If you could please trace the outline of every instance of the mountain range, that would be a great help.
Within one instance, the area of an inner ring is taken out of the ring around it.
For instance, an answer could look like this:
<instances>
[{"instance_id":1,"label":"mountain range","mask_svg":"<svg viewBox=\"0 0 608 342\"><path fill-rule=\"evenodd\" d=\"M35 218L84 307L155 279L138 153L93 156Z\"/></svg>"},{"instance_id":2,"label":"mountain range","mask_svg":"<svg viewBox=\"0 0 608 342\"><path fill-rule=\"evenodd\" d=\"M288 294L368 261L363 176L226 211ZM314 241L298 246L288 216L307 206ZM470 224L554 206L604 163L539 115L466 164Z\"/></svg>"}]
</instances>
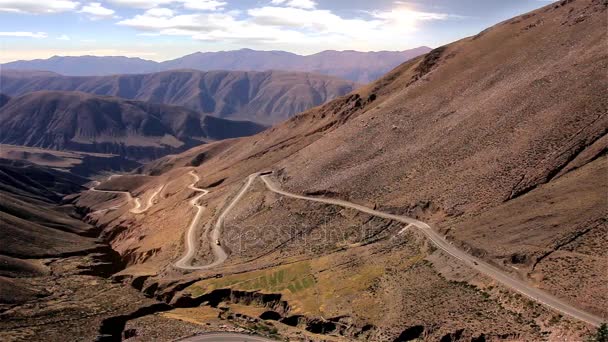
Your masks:
<instances>
[{"instance_id":1,"label":"mountain range","mask_svg":"<svg viewBox=\"0 0 608 342\"><path fill-rule=\"evenodd\" d=\"M227 120L206 115L186 108L124 99L115 97L99 96L78 92L50 91L28 93L8 100L4 106L0 107L0 143L38 147L60 150L68 150L114 154L137 160L154 159L167 154L182 151L205 142L254 134L266 128L253 122Z\"/></svg>"},{"instance_id":2,"label":"mountain range","mask_svg":"<svg viewBox=\"0 0 608 342\"><path fill-rule=\"evenodd\" d=\"M287 119L295 114L326 102L348 93L355 89L359 84L328 76L299 72L271 71L262 72L228 71L216 71L204 72L193 70L175 70L156 73L103 76L64 76L48 72L10 71L0 73L0 81L3 93L12 96L23 95L30 92L46 90L77 91L100 95L107 95L137 100L181 106L222 118L253 121L264 124L271 124Z\"/></svg>"},{"instance_id":3,"label":"mountain range","mask_svg":"<svg viewBox=\"0 0 608 342\"><path fill-rule=\"evenodd\" d=\"M69 76L101 76L117 74L149 73L177 69L193 69L205 71L213 70L250 71L261 71L276 70L310 72L333 76L359 83L367 83L376 79L394 67L410 59L428 52L430 48L424 46L404 51L387 51L369 52L347 51L324 51L316 54L304 56L284 51L259 51L248 49L232 51L208 52L199 52L160 63L148 60L118 56L110 57L83 56L71 57L54 56L48 59L42 59L27 61L23 60L11 62L0 65L3 70L37 70L50 71Z\"/></svg>"}]
</instances>

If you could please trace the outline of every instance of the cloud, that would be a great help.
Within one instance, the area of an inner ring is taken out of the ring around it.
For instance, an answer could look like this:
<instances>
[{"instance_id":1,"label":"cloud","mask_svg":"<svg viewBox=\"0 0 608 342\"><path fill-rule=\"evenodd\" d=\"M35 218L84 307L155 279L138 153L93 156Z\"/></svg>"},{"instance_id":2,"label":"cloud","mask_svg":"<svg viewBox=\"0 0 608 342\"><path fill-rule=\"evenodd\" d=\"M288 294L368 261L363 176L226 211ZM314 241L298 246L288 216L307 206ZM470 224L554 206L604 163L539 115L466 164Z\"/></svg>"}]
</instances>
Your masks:
<instances>
[{"instance_id":1,"label":"cloud","mask_svg":"<svg viewBox=\"0 0 608 342\"><path fill-rule=\"evenodd\" d=\"M221 10L183 13L177 14L168 9L156 8L150 9L129 19L121 20L118 24L136 29L147 35L164 35L189 36L194 39L225 44L235 43L253 45L264 45L282 48L286 46L300 50L307 50L319 45L320 40L325 45L338 49L342 48L385 49L395 47L395 37L401 37L416 30L424 22L450 19L450 15L441 13L418 11L403 3L394 3L393 8L385 11L360 12L359 17L349 18L343 17L327 9L319 9L314 1L306 0L271 0L267 6L256 7L240 12ZM186 0L179 0L185 6Z\"/></svg>"},{"instance_id":2,"label":"cloud","mask_svg":"<svg viewBox=\"0 0 608 342\"><path fill-rule=\"evenodd\" d=\"M67 41L71 40L70 37L64 34L60 36L56 39L61 40Z\"/></svg>"},{"instance_id":3,"label":"cloud","mask_svg":"<svg viewBox=\"0 0 608 342\"><path fill-rule=\"evenodd\" d=\"M147 10L145 13L146 16L155 17L160 17L158 18L165 17L172 17L174 14L173 10L172 10L168 8L154 8Z\"/></svg>"},{"instance_id":4,"label":"cloud","mask_svg":"<svg viewBox=\"0 0 608 342\"><path fill-rule=\"evenodd\" d=\"M151 9L156 7L174 4L180 4L183 8L191 10L214 11L218 10L224 7L227 3L223 1L213 0L107 0L111 3L122 6L145 9Z\"/></svg>"},{"instance_id":5,"label":"cloud","mask_svg":"<svg viewBox=\"0 0 608 342\"><path fill-rule=\"evenodd\" d=\"M89 18L94 20L110 18L114 16L115 11L114 10L103 7L101 3L93 2L86 5L78 12L86 14Z\"/></svg>"},{"instance_id":6,"label":"cloud","mask_svg":"<svg viewBox=\"0 0 608 342\"><path fill-rule=\"evenodd\" d=\"M316 8L316 2L311 0L291 0L287 2L287 6L292 7L306 9L312 9Z\"/></svg>"},{"instance_id":7,"label":"cloud","mask_svg":"<svg viewBox=\"0 0 608 342\"><path fill-rule=\"evenodd\" d=\"M173 2L172 0L108 0L108 2L116 5L128 7L145 9L154 8L154 7L169 4Z\"/></svg>"},{"instance_id":8,"label":"cloud","mask_svg":"<svg viewBox=\"0 0 608 342\"><path fill-rule=\"evenodd\" d=\"M193 10L214 11L218 10L224 7L227 3L222 1L210 0L182 0L184 8Z\"/></svg>"},{"instance_id":9,"label":"cloud","mask_svg":"<svg viewBox=\"0 0 608 342\"><path fill-rule=\"evenodd\" d=\"M80 4L78 3L80 2L64 0L0 0L0 11L9 12L36 14L48 14L57 13L75 10Z\"/></svg>"},{"instance_id":10,"label":"cloud","mask_svg":"<svg viewBox=\"0 0 608 342\"><path fill-rule=\"evenodd\" d=\"M34 38L39 39L48 37L47 33L43 32L30 32L18 31L16 32L0 32L0 36L9 37L21 37Z\"/></svg>"},{"instance_id":11,"label":"cloud","mask_svg":"<svg viewBox=\"0 0 608 342\"><path fill-rule=\"evenodd\" d=\"M306 9L312 9L316 8L317 4L315 1L309 0L271 0L271 4L276 5L285 5L289 7L292 7Z\"/></svg>"}]
</instances>

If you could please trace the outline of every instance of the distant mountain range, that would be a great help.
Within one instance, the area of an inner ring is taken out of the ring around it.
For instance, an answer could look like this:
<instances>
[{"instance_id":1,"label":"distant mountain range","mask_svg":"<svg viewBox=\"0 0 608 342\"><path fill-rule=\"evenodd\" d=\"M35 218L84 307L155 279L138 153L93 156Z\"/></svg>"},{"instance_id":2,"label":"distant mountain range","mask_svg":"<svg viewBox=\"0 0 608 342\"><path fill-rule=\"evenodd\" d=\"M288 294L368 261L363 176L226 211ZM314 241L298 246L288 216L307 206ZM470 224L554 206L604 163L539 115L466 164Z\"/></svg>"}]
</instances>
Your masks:
<instances>
[{"instance_id":1,"label":"distant mountain range","mask_svg":"<svg viewBox=\"0 0 608 342\"><path fill-rule=\"evenodd\" d=\"M179 69L193 69L205 71L214 70L236 70L259 71L278 70L310 72L333 76L359 83L367 83L375 80L398 65L410 59L429 52L431 48L423 46L403 51L360 52L356 51L325 51L312 55L304 56L283 51L261 51L246 49L231 51L209 52L199 52L175 59L163 62L156 62L139 58L82 56L76 57L67 57L55 56L48 59L41 59L28 61L24 60L1 64L3 70L41 70L54 72L69 76L104 76L116 74L129 74L148 73Z\"/></svg>"},{"instance_id":2,"label":"distant mountain range","mask_svg":"<svg viewBox=\"0 0 608 342\"><path fill-rule=\"evenodd\" d=\"M268 125L284 120L296 114L353 91L357 87L356 83L328 76L299 72L270 71L264 72L218 71L204 72L193 70L178 70L147 74L118 75L110 76L64 76L50 72L4 71L0 74L0 81L3 93L12 96L19 96L30 92L46 90L77 91L98 95L107 95L136 100L182 106L200 112L222 118L253 121Z\"/></svg>"},{"instance_id":3,"label":"distant mountain range","mask_svg":"<svg viewBox=\"0 0 608 342\"><path fill-rule=\"evenodd\" d=\"M117 154L128 158L142 160L158 158L167 154L179 152L208 141L251 135L261 131L266 127L251 122L226 120L205 115L187 108L137 101L127 100L115 97L99 96L78 92L43 91L29 93L19 97L9 99L0 109L0 143L16 145L32 146L53 149Z\"/></svg>"}]
</instances>

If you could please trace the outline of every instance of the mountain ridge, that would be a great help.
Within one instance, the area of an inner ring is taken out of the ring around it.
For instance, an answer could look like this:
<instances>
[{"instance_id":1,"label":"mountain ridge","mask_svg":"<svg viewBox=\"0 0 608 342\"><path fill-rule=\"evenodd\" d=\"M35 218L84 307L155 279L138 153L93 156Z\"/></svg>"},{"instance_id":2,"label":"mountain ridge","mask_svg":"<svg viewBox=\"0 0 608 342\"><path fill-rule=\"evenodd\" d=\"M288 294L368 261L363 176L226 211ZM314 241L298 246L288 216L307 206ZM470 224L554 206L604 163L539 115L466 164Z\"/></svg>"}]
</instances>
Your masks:
<instances>
[{"instance_id":1,"label":"mountain ridge","mask_svg":"<svg viewBox=\"0 0 608 342\"><path fill-rule=\"evenodd\" d=\"M132 100L137 100L181 106L222 118L255 121L266 125L287 119L295 114L347 93L355 89L358 85L349 81L344 81L334 77L300 72L274 71L259 72L253 71L213 71L205 72L185 69L146 74L117 75L111 76L71 76L43 75L11 71L0 74L0 81L3 86L3 92L10 96L21 95L29 92L48 90L79 91L99 95L110 95Z\"/></svg>"},{"instance_id":2,"label":"mountain ridge","mask_svg":"<svg viewBox=\"0 0 608 342\"><path fill-rule=\"evenodd\" d=\"M116 154L135 159L153 159L169 153L174 153L213 140L230 138L257 133L266 127L250 122L233 121L212 117L181 107L143 102L107 96L99 96L81 92L55 91L39 91L12 98L0 109L0 124L3 128L0 137L2 143L55 149Z\"/></svg>"},{"instance_id":3,"label":"mountain ridge","mask_svg":"<svg viewBox=\"0 0 608 342\"><path fill-rule=\"evenodd\" d=\"M196 52L171 60L157 62L134 57L114 56L101 57L97 56L54 56L48 59L22 60L4 63L0 67L6 70L43 70L56 72L68 76L105 76L117 74L130 74L149 73L188 68L202 71L219 70L241 71L239 70L256 71L281 70L318 73L343 78L355 82L366 83L374 80L400 63L432 50L425 46L415 48L401 51L377 51L361 52L353 50L338 51L334 50L327 50L309 55L301 55L285 51L273 50L269 51L246 49L211 52ZM345 67L346 55L348 55L349 66Z\"/></svg>"}]
</instances>

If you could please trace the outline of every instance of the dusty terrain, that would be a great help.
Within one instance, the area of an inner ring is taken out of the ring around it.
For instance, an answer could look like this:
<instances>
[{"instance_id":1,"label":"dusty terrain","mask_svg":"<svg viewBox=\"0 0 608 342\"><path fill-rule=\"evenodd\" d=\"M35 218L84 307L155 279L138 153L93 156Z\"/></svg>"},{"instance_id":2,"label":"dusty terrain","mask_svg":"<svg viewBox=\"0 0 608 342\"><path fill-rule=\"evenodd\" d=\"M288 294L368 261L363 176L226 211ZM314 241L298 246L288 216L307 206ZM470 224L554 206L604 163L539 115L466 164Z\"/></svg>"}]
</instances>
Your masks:
<instances>
[{"instance_id":1,"label":"dusty terrain","mask_svg":"<svg viewBox=\"0 0 608 342\"><path fill-rule=\"evenodd\" d=\"M339 97L354 90L358 84L333 77L310 73L279 71L220 71L172 70L158 73L130 75L116 75L100 77L73 77L57 75L47 76L21 72L3 71L0 75L3 93L13 96L44 90L77 91L99 95L117 96L126 99L186 107L195 111L226 119L254 121L265 125L280 122L298 113Z\"/></svg>"}]
</instances>

